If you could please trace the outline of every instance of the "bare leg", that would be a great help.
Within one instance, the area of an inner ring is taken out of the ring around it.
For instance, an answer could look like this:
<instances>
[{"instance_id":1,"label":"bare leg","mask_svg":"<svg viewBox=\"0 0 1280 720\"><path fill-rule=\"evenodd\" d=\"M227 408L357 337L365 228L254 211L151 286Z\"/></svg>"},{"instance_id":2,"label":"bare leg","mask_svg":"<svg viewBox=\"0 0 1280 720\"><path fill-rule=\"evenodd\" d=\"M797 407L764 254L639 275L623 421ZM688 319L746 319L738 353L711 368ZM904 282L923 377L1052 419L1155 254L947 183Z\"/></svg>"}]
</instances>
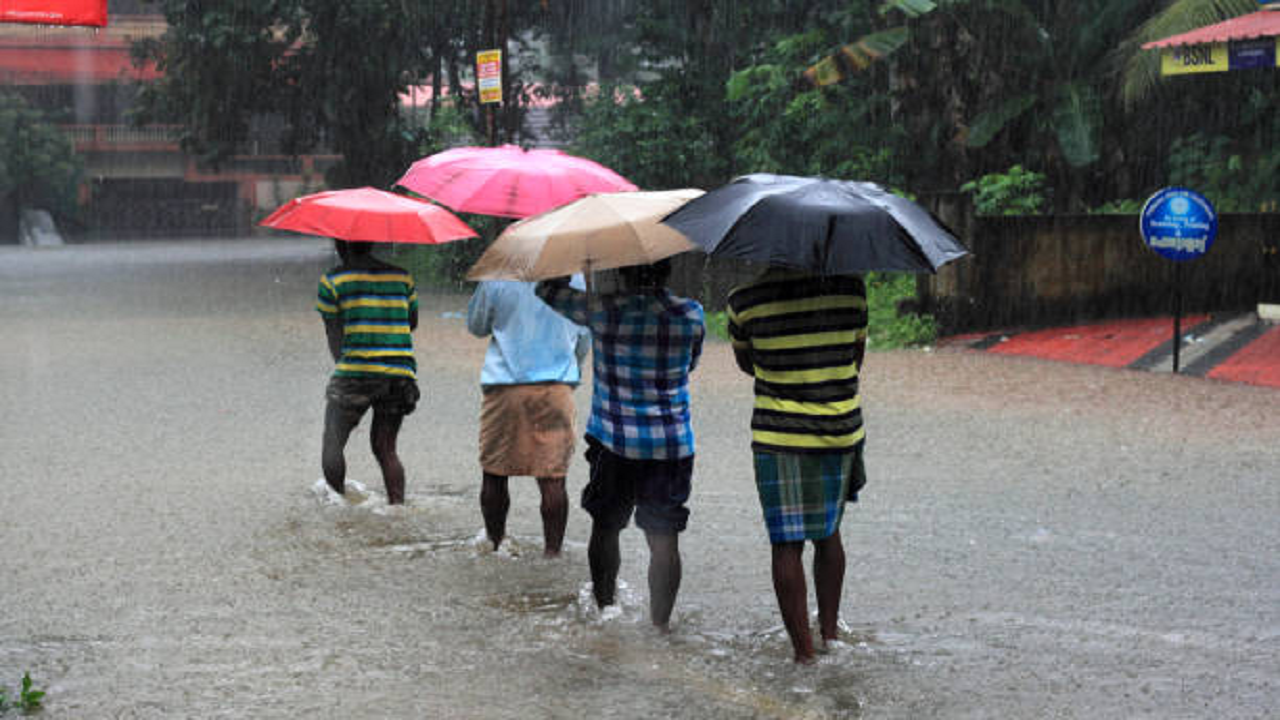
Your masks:
<instances>
[{"instance_id":1,"label":"bare leg","mask_svg":"<svg viewBox=\"0 0 1280 720\"><path fill-rule=\"evenodd\" d=\"M664 631L668 630L670 618L681 582L682 574L682 565L678 542L678 534L659 534L646 532L650 553L648 576L651 620L656 627Z\"/></svg>"},{"instance_id":2,"label":"bare leg","mask_svg":"<svg viewBox=\"0 0 1280 720\"><path fill-rule=\"evenodd\" d=\"M480 497L481 508L487 535L496 552L505 536L505 529L510 503L508 477L484 472Z\"/></svg>"},{"instance_id":3,"label":"bare leg","mask_svg":"<svg viewBox=\"0 0 1280 720\"><path fill-rule=\"evenodd\" d=\"M819 616L820 633L824 642L836 639L838 631L839 608L846 566L846 560L840 534L838 530L830 536L814 542L815 555L813 561L813 571Z\"/></svg>"},{"instance_id":4,"label":"bare leg","mask_svg":"<svg viewBox=\"0 0 1280 720\"><path fill-rule=\"evenodd\" d=\"M598 524L593 523L588 549L588 556L593 585L593 592L598 607L602 608L606 606L615 604L616 584L620 564L619 529L602 529Z\"/></svg>"},{"instance_id":5,"label":"bare leg","mask_svg":"<svg viewBox=\"0 0 1280 720\"><path fill-rule=\"evenodd\" d=\"M372 451L381 468L389 505L403 504L405 491L405 476L404 469L398 457L396 446L397 439L404 415L385 413L375 411L370 434Z\"/></svg>"},{"instance_id":6,"label":"bare leg","mask_svg":"<svg viewBox=\"0 0 1280 720\"><path fill-rule=\"evenodd\" d=\"M809 627L807 611L807 588L802 560L804 542L787 542L772 545L772 575L775 592L786 629L793 646L795 663L811 664L815 659L813 643Z\"/></svg>"},{"instance_id":7,"label":"bare leg","mask_svg":"<svg viewBox=\"0 0 1280 720\"><path fill-rule=\"evenodd\" d=\"M564 477L543 477L538 479L541 496L541 505L540 509L544 534L544 557L556 557L560 555L568 519L568 499Z\"/></svg>"},{"instance_id":8,"label":"bare leg","mask_svg":"<svg viewBox=\"0 0 1280 720\"><path fill-rule=\"evenodd\" d=\"M345 490L345 479L346 467L344 451L351 432L359 422L358 415L354 420L335 403L330 402L326 404L325 425L322 446L322 468L327 484L336 493L343 494Z\"/></svg>"}]
</instances>

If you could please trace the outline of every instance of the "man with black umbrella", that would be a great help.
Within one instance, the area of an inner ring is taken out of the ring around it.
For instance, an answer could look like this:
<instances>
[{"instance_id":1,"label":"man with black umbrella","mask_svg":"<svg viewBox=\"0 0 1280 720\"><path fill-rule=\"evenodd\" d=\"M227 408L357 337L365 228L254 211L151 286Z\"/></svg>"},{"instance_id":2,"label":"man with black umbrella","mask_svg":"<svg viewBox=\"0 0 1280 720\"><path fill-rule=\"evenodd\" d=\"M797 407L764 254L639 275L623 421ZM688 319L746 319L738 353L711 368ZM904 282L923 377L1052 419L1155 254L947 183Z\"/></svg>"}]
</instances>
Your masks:
<instances>
[{"instance_id":1,"label":"man with black umbrella","mask_svg":"<svg viewBox=\"0 0 1280 720\"><path fill-rule=\"evenodd\" d=\"M865 351L868 316L864 281L859 275L821 276L774 266L754 282L733 291L728 300L728 327L739 369L755 378L755 401L752 426L755 474L758 492L771 543L773 586L797 663L810 664L816 657L808 619L806 582L802 558L806 540L814 545L813 570L823 647L837 639L839 608L845 570L845 556L839 530L846 501L854 501L865 480L862 456L864 437L858 382Z\"/></svg>"}]
</instances>

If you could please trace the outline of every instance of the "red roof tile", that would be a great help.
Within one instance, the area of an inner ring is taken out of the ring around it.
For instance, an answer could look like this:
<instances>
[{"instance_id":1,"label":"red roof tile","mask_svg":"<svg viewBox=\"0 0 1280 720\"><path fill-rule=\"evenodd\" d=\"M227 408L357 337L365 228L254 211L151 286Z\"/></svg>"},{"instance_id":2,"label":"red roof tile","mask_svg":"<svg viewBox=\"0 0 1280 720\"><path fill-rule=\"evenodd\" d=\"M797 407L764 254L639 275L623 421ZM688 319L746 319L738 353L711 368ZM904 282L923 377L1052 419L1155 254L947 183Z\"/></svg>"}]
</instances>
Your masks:
<instances>
[{"instance_id":1,"label":"red roof tile","mask_svg":"<svg viewBox=\"0 0 1280 720\"><path fill-rule=\"evenodd\" d=\"M1221 42L1280 36L1280 10L1269 10L1265 9L1212 25L1144 44L1142 49L1149 49Z\"/></svg>"}]
</instances>

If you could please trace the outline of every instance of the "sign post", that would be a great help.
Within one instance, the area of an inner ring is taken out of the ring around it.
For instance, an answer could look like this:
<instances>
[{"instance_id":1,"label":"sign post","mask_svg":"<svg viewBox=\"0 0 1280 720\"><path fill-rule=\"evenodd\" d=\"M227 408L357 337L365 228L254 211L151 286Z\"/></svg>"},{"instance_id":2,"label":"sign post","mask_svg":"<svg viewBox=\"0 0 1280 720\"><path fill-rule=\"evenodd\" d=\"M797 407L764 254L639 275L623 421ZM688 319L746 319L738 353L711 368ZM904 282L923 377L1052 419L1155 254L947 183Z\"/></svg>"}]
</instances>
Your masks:
<instances>
[{"instance_id":1,"label":"sign post","mask_svg":"<svg viewBox=\"0 0 1280 720\"><path fill-rule=\"evenodd\" d=\"M1179 372L1183 282L1182 263L1203 256L1216 238L1218 226L1217 214L1213 206L1203 195L1185 188L1172 187L1159 190L1147 200L1140 214L1140 232L1147 247L1163 257L1175 262L1174 287L1173 373Z\"/></svg>"},{"instance_id":2,"label":"sign post","mask_svg":"<svg viewBox=\"0 0 1280 720\"><path fill-rule=\"evenodd\" d=\"M502 50L495 49L479 51L476 55L476 65L477 91L481 105L486 106L486 118L488 143L491 147L496 144L496 128L495 111L493 105L502 103L503 99L502 76Z\"/></svg>"},{"instance_id":3,"label":"sign post","mask_svg":"<svg viewBox=\"0 0 1280 720\"><path fill-rule=\"evenodd\" d=\"M503 89L501 83L502 50L496 50L477 51L476 60L476 71L480 103L501 103L503 99Z\"/></svg>"}]
</instances>

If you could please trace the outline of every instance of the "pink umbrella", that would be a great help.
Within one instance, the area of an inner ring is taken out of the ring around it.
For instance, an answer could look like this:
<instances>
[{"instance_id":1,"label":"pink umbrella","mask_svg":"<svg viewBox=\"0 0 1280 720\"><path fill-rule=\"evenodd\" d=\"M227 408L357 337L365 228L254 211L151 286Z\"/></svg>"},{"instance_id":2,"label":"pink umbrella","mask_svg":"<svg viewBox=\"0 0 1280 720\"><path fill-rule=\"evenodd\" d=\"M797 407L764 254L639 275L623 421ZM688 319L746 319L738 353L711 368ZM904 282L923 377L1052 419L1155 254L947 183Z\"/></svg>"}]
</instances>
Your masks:
<instances>
[{"instance_id":1,"label":"pink umbrella","mask_svg":"<svg viewBox=\"0 0 1280 720\"><path fill-rule=\"evenodd\" d=\"M462 147L440 152L415 162L397 184L461 212L516 218L529 217L560 206L592 193L634 191L637 187L611 170L593 161L550 149L526 150L512 144L498 147Z\"/></svg>"},{"instance_id":2,"label":"pink umbrella","mask_svg":"<svg viewBox=\"0 0 1280 720\"><path fill-rule=\"evenodd\" d=\"M297 198L283 205L258 224L263 226L350 241L435 244L477 236L477 233L446 209L428 202L369 187L321 192Z\"/></svg>"}]
</instances>

